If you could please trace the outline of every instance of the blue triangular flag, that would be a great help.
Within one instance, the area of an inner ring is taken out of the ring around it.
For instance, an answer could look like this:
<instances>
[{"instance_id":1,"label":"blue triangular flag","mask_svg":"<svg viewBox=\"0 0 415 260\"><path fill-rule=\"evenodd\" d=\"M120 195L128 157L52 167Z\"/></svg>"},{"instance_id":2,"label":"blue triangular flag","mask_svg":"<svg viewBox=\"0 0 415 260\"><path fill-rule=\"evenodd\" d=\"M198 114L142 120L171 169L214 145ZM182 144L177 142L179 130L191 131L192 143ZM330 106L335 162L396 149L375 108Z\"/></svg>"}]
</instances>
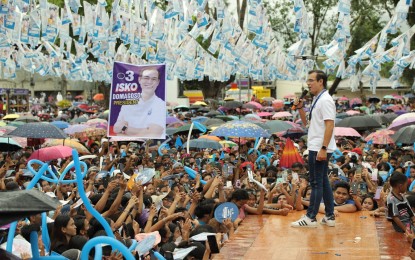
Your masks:
<instances>
[{"instance_id":1,"label":"blue triangular flag","mask_svg":"<svg viewBox=\"0 0 415 260\"><path fill-rule=\"evenodd\" d=\"M411 166L408 165L405 175L409 178L410 178L410 172Z\"/></svg>"},{"instance_id":2,"label":"blue triangular flag","mask_svg":"<svg viewBox=\"0 0 415 260\"><path fill-rule=\"evenodd\" d=\"M183 144L181 138L178 136L177 136L175 144L176 149L183 146Z\"/></svg>"},{"instance_id":3,"label":"blue triangular flag","mask_svg":"<svg viewBox=\"0 0 415 260\"><path fill-rule=\"evenodd\" d=\"M224 151L222 151L220 157L221 160L224 159L225 156Z\"/></svg>"}]
</instances>

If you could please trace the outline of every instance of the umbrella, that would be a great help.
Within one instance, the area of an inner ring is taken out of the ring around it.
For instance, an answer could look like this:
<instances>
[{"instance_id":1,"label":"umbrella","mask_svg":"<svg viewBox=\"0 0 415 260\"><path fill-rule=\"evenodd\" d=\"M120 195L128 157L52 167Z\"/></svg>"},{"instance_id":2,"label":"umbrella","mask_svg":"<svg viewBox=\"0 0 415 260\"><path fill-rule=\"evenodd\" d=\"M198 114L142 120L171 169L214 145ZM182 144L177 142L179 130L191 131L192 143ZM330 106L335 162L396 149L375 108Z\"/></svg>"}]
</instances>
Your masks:
<instances>
[{"instance_id":1,"label":"umbrella","mask_svg":"<svg viewBox=\"0 0 415 260\"><path fill-rule=\"evenodd\" d=\"M200 139L207 139L219 142L220 140L221 142L221 139L215 136L207 135L203 135L198 138Z\"/></svg>"},{"instance_id":2,"label":"umbrella","mask_svg":"<svg viewBox=\"0 0 415 260\"><path fill-rule=\"evenodd\" d=\"M25 124L25 122L19 121L14 121L12 122L11 122L7 125L10 126L17 127L21 126Z\"/></svg>"},{"instance_id":3,"label":"umbrella","mask_svg":"<svg viewBox=\"0 0 415 260\"><path fill-rule=\"evenodd\" d=\"M338 99L340 101L348 101L349 99L347 97L343 96Z\"/></svg>"},{"instance_id":4,"label":"umbrella","mask_svg":"<svg viewBox=\"0 0 415 260\"><path fill-rule=\"evenodd\" d=\"M2 126L6 126L7 124L8 123L4 121L0 121L0 128Z\"/></svg>"},{"instance_id":5,"label":"umbrella","mask_svg":"<svg viewBox=\"0 0 415 260\"><path fill-rule=\"evenodd\" d=\"M253 106L254 109L261 109L263 107L260 103L253 101L251 101L247 103L244 105L248 105Z\"/></svg>"},{"instance_id":6,"label":"umbrella","mask_svg":"<svg viewBox=\"0 0 415 260\"><path fill-rule=\"evenodd\" d=\"M291 168L293 163L299 162L303 164L304 164L303 158L301 156L298 151L295 147L293 141L289 138L287 138L285 146L279 162L279 167Z\"/></svg>"},{"instance_id":7,"label":"umbrella","mask_svg":"<svg viewBox=\"0 0 415 260\"><path fill-rule=\"evenodd\" d=\"M8 125L6 126L1 126L0 129L0 136L8 135L11 132L17 128L13 126L8 126Z\"/></svg>"},{"instance_id":8,"label":"umbrella","mask_svg":"<svg viewBox=\"0 0 415 260\"><path fill-rule=\"evenodd\" d=\"M234 101L234 98L230 97L226 97L225 96L224 101Z\"/></svg>"},{"instance_id":9,"label":"umbrella","mask_svg":"<svg viewBox=\"0 0 415 260\"><path fill-rule=\"evenodd\" d=\"M176 133L177 129L178 128L173 128L167 127L166 130L166 135L169 135L170 136Z\"/></svg>"},{"instance_id":10,"label":"umbrella","mask_svg":"<svg viewBox=\"0 0 415 260\"><path fill-rule=\"evenodd\" d=\"M108 121L104 119L96 118L94 119L88 120L86 124L91 125L97 124L100 123L108 123Z\"/></svg>"},{"instance_id":11,"label":"umbrella","mask_svg":"<svg viewBox=\"0 0 415 260\"><path fill-rule=\"evenodd\" d=\"M242 103L238 101L226 101L223 105L223 107L230 109L234 109L242 107Z\"/></svg>"},{"instance_id":12,"label":"umbrella","mask_svg":"<svg viewBox=\"0 0 415 260\"><path fill-rule=\"evenodd\" d=\"M394 114L401 115L409 112L405 110L398 110L393 112L396 113Z\"/></svg>"},{"instance_id":13,"label":"umbrella","mask_svg":"<svg viewBox=\"0 0 415 260\"><path fill-rule=\"evenodd\" d=\"M285 121L277 120L272 120L265 122L265 126L266 125L270 128L270 132L273 133L285 131L291 128L293 128L293 126L289 124Z\"/></svg>"},{"instance_id":14,"label":"umbrella","mask_svg":"<svg viewBox=\"0 0 415 260\"><path fill-rule=\"evenodd\" d=\"M267 131L260 127L252 123L244 121L235 120L235 121L228 122L220 126L213 131L212 131L211 135L218 136L244 137L269 137L270 135Z\"/></svg>"},{"instance_id":15,"label":"umbrella","mask_svg":"<svg viewBox=\"0 0 415 260\"><path fill-rule=\"evenodd\" d=\"M409 98L407 99L415 98L415 95L412 93L407 93L409 94L405 94L404 97Z\"/></svg>"},{"instance_id":16,"label":"umbrella","mask_svg":"<svg viewBox=\"0 0 415 260\"><path fill-rule=\"evenodd\" d=\"M11 138L7 137L0 137L0 151L5 152L9 152L16 151L22 149L22 146L16 142L16 141Z\"/></svg>"},{"instance_id":17,"label":"umbrella","mask_svg":"<svg viewBox=\"0 0 415 260\"><path fill-rule=\"evenodd\" d=\"M259 115L255 114L248 114L244 116L244 119L256 121L260 121L262 120Z\"/></svg>"},{"instance_id":18,"label":"umbrella","mask_svg":"<svg viewBox=\"0 0 415 260\"><path fill-rule=\"evenodd\" d=\"M191 125L192 124L186 124L188 125L184 125L176 129L175 133L188 133L190 129ZM193 133L201 133L201 132L197 127L193 127L192 132ZM208 130L210 129L208 128L207 128Z\"/></svg>"},{"instance_id":19,"label":"umbrella","mask_svg":"<svg viewBox=\"0 0 415 260\"><path fill-rule=\"evenodd\" d=\"M183 105L181 105L174 107L174 108L173 110L177 112L178 111L188 111L191 109L187 106Z\"/></svg>"},{"instance_id":20,"label":"umbrella","mask_svg":"<svg viewBox=\"0 0 415 260\"><path fill-rule=\"evenodd\" d=\"M235 146L236 146L238 145L234 142L227 140L221 140L223 141L219 141L219 142L222 146L226 148L226 147L230 147L231 148Z\"/></svg>"},{"instance_id":21,"label":"umbrella","mask_svg":"<svg viewBox=\"0 0 415 260\"><path fill-rule=\"evenodd\" d=\"M85 137L100 136L105 136L107 133L107 129L100 128L96 128L90 127L84 130L85 131L79 132L74 134L74 137L79 138Z\"/></svg>"},{"instance_id":22,"label":"umbrella","mask_svg":"<svg viewBox=\"0 0 415 260\"><path fill-rule=\"evenodd\" d=\"M75 96L75 99L84 99L84 96L82 95L79 95Z\"/></svg>"},{"instance_id":23,"label":"umbrella","mask_svg":"<svg viewBox=\"0 0 415 260\"><path fill-rule=\"evenodd\" d=\"M264 107L260 110L264 111L269 112L274 112L275 109L273 107L269 106L265 107Z\"/></svg>"},{"instance_id":24,"label":"umbrella","mask_svg":"<svg viewBox=\"0 0 415 260\"><path fill-rule=\"evenodd\" d=\"M67 135L61 130L55 126L51 124L41 123L28 123L18 127L13 131L9 133L9 135L14 136L24 137L35 138L48 138L63 139L67 138Z\"/></svg>"},{"instance_id":25,"label":"umbrella","mask_svg":"<svg viewBox=\"0 0 415 260\"><path fill-rule=\"evenodd\" d=\"M275 98L271 97L263 97L262 100L267 102L271 102L275 100Z\"/></svg>"},{"instance_id":26,"label":"umbrella","mask_svg":"<svg viewBox=\"0 0 415 260\"><path fill-rule=\"evenodd\" d=\"M342 119L346 117L351 116L345 112L342 113L340 113L336 114L336 118Z\"/></svg>"},{"instance_id":27,"label":"umbrella","mask_svg":"<svg viewBox=\"0 0 415 260\"><path fill-rule=\"evenodd\" d=\"M203 123L207 126L213 125L216 124L223 124L224 122L224 120L217 118L211 118L207 120Z\"/></svg>"},{"instance_id":28,"label":"umbrella","mask_svg":"<svg viewBox=\"0 0 415 260\"><path fill-rule=\"evenodd\" d=\"M207 106L207 104L205 102L201 101L196 101L193 105Z\"/></svg>"},{"instance_id":29,"label":"umbrella","mask_svg":"<svg viewBox=\"0 0 415 260\"><path fill-rule=\"evenodd\" d=\"M230 121L234 120L234 118L230 116L220 115L219 116L215 116L216 119L220 119L224 121Z\"/></svg>"},{"instance_id":30,"label":"umbrella","mask_svg":"<svg viewBox=\"0 0 415 260\"><path fill-rule=\"evenodd\" d=\"M14 221L44 212L54 210L60 205L59 201L52 198L47 195L43 192L37 190L31 189L33 190L28 190L10 191L2 193L0 197L0 215L2 216L0 219L0 226L10 223Z\"/></svg>"},{"instance_id":31,"label":"umbrella","mask_svg":"<svg viewBox=\"0 0 415 260\"><path fill-rule=\"evenodd\" d=\"M278 135L276 136L287 138L287 137L296 139L302 136L306 133L306 130L301 127L295 127L290 129L289 129L285 131L276 133Z\"/></svg>"},{"instance_id":32,"label":"umbrella","mask_svg":"<svg viewBox=\"0 0 415 260\"><path fill-rule=\"evenodd\" d=\"M391 137L395 132L396 131L385 129L381 129L368 135L365 139L368 143L371 139L374 144L381 144L383 145L395 143Z\"/></svg>"},{"instance_id":33,"label":"umbrella","mask_svg":"<svg viewBox=\"0 0 415 260\"><path fill-rule=\"evenodd\" d=\"M293 115L291 113L284 111L280 112L276 112L272 117L273 118L277 118L288 117L292 117Z\"/></svg>"},{"instance_id":34,"label":"umbrella","mask_svg":"<svg viewBox=\"0 0 415 260\"><path fill-rule=\"evenodd\" d=\"M266 117L274 115L273 114L269 112L261 112L257 114L257 115L261 117Z\"/></svg>"},{"instance_id":35,"label":"umbrella","mask_svg":"<svg viewBox=\"0 0 415 260\"><path fill-rule=\"evenodd\" d=\"M376 97L371 97L367 100L371 103L379 103L380 101L380 99Z\"/></svg>"},{"instance_id":36,"label":"umbrella","mask_svg":"<svg viewBox=\"0 0 415 260\"><path fill-rule=\"evenodd\" d=\"M375 113L377 114L368 115L373 118L378 122L383 125L385 124L389 124L398 116L395 114L391 114Z\"/></svg>"},{"instance_id":37,"label":"umbrella","mask_svg":"<svg viewBox=\"0 0 415 260\"><path fill-rule=\"evenodd\" d=\"M362 100L359 98L352 98L349 103L351 106L359 104L362 104Z\"/></svg>"},{"instance_id":38,"label":"umbrella","mask_svg":"<svg viewBox=\"0 0 415 260\"><path fill-rule=\"evenodd\" d=\"M166 121L167 126L169 124L170 124L178 122L182 122L181 120L176 117L172 116L167 116Z\"/></svg>"},{"instance_id":39,"label":"umbrella","mask_svg":"<svg viewBox=\"0 0 415 260\"><path fill-rule=\"evenodd\" d=\"M206 115L204 116L213 117L217 115L222 115L220 112L216 111L209 111L209 112L205 114Z\"/></svg>"},{"instance_id":40,"label":"umbrella","mask_svg":"<svg viewBox=\"0 0 415 260\"><path fill-rule=\"evenodd\" d=\"M396 131L405 126L411 125L415 123L415 112L411 112L413 113L407 113L399 116L394 119L388 129Z\"/></svg>"},{"instance_id":41,"label":"umbrella","mask_svg":"<svg viewBox=\"0 0 415 260\"><path fill-rule=\"evenodd\" d=\"M403 99L403 96L395 94L392 95L394 99Z\"/></svg>"},{"instance_id":42,"label":"umbrella","mask_svg":"<svg viewBox=\"0 0 415 260\"><path fill-rule=\"evenodd\" d=\"M381 124L371 117L367 116L352 116L354 117L349 117L342 119L338 124L337 122L336 126L341 127L351 127L357 130L363 130L375 128L380 128Z\"/></svg>"},{"instance_id":43,"label":"umbrella","mask_svg":"<svg viewBox=\"0 0 415 260\"><path fill-rule=\"evenodd\" d=\"M397 143L407 144L411 144L415 142L415 125L409 125L411 126L407 126L400 129L393 135L392 134L392 139Z\"/></svg>"},{"instance_id":44,"label":"umbrella","mask_svg":"<svg viewBox=\"0 0 415 260\"><path fill-rule=\"evenodd\" d=\"M21 121L26 123L33 122L38 122L40 121L38 117L35 117L31 115L23 115L25 116L21 116L14 121Z\"/></svg>"},{"instance_id":45,"label":"umbrella","mask_svg":"<svg viewBox=\"0 0 415 260\"><path fill-rule=\"evenodd\" d=\"M194 105L194 104L189 107L189 108L195 110L196 110L202 107L201 105Z\"/></svg>"},{"instance_id":46,"label":"umbrella","mask_svg":"<svg viewBox=\"0 0 415 260\"><path fill-rule=\"evenodd\" d=\"M65 129L69 127L70 125L70 124L64 121L54 121L50 123L53 125L54 125L60 129Z\"/></svg>"},{"instance_id":47,"label":"umbrella","mask_svg":"<svg viewBox=\"0 0 415 260\"><path fill-rule=\"evenodd\" d=\"M43 148L34 151L28 159L28 161L29 161L33 159L37 159L45 162L61 158L65 158L71 156L72 156L72 148L67 146L57 145L59 146L55 146Z\"/></svg>"},{"instance_id":48,"label":"umbrella","mask_svg":"<svg viewBox=\"0 0 415 260\"><path fill-rule=\"evenodd\" d=\"M82 116L77 118L76 118L70 121L73 123L84 123L88 121L88 119Z\"/></svg>"},{"instance_id":49,"label":"umbrella","mask_svg":"<svg viewBox=\"0 0 415 260\"><path fill-rule=\"evenodd\" d=\"M74 124L76 125L71 125L63 131L67 134L72 135L76 133L85 131L85 130L90 127L89 126L84 124Z\"/></svg>"},{"instance_id":50,"label":"umbrella","mask_svg":"<svg viewBox=\"0 0 415 260\"><path fill-rule=\"evenodd\" d=\"M203 123L209 119L210 118L202 116L198 116L191 119L192 122L196 121L200 123Z\"/></svg>"},{"instance_id":51,"label":"umbrella","mask_svg":"<svg viewBox=\"0 0 415 260\"><path fill-rule=\"evenodd\" d=\"M354 128L346 127L335 127L334 130L334 135L337 137L341 136L356 137L361 137L361 136Z\"/></svg>"},{"instance_id":52,"label":"umbrella","mask_svg":"<svg viewBox=\"0 0 415 260\"><path fill-rule=\"evenodd\" d=\"M105 99L104 94L100 93L98 93L94 95L93 98L94 101L103 101Z\"/></svg>"},{"instance_id":53,"label":"umbrella","mask_svg":"<svg viewBox=\"0 0 415 260\"><path fill-rule=\"evenodd\" d=\"M349 110L345 112L348 116L356 115L360 114L360 112L355 110Z\"/></svg>"},{"instance_id":54,"label":"umbrella","mask_svg":"<svg viewBox=\"0 0 415 260\"><path fill-rule=\"evenodd\" d=\"M6 120L14 120L20 117L20 115L16 114L9 114L5 116L1 119Z\"/></svg>"},{"instance_id":55,"label":"umbrella","mask_svg":"<svg viewBox=\"0 0 415 260\"><path fill-rule=\"evenodd\" d=\"M207 138L204 138L200 139L194 139L190 140L189 147L193 148L206 149L216 149L218 150L222 148L222 145L218 142L213 140L205 139ZM183 147L187 147L187 141L183 146Z\"/></svg>"},{"instance_id":56,"label":"umbrella","mask_svg":"<svg viewBox=\"0 0 415 260\"><path fill-rule=\"evenodd\" d=\"M62 146L67 146L77 150L79 153L84 154L90 154L89 150L83 145L80 143L79 143L77 139L69 139L71 140L65 139L49 139L42 145L45 147Z\"/></svg>"},{"instance_id":57,"label":"umbrella","mask_svg":"<svg viewBox=\"0 0 415 260\"><path fill-rule=\"evenodd\" d=\"M392 99L395 98L391 95L386 95L382 98L385 99Z\"/></svg>"}]
</instances>

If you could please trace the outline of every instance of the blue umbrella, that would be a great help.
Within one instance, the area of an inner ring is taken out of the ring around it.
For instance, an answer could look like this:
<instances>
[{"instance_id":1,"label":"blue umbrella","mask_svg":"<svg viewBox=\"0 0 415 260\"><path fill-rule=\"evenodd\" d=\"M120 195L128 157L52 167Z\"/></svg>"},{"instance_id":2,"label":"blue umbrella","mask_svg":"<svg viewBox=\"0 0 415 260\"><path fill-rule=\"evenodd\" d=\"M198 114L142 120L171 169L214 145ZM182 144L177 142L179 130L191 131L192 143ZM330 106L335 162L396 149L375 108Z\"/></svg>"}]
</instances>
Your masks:
<instances>
[{"instance_id":1,"label":"blue umbrella","mask_svg":"<svg viewBox=\"0 0 415 260\"><path fill-rule=\"evenodd\" d=\"M65 129L69 127L69 123L68 123L64 121L54 121L50 123L53 125L54 125L60 129Z\"/></svg>"},{"instance_id":2,"label":"blue umbrella","mask_svg":"<svg viewBox=\"0 0 415 260\"><path fill-rule=\"evenodd\" d=\"M220 126L213 131L212 131L211 135L217 136L234 137L270 137L270 134L264 129L252 123L244 121L235 120L224 124Z\"/></svg>"},{"instance_id":3,"label":"blue umbrella","mask_svg":"<svg viewBox=\"0 0 415 260\"><path fill-rule=\"evenodd\" d=\"M216 141L203 138L199 139L195 139L191 140L190 141L189 147L193 148L206 149L221 149L222 147L222 145L218 142ZM187 141L183 146L183 147L187 147Z\"/></svg>"},{"instance_id":4,"label":"blue umbrella","mask_svg":"<svg viewBox=\"0 0 415 260\"><path fill-rule=\"evenodd\" d=\"M194 121L200 122L198 123L203 123L209 119L208 117L200 116L196 117L191 119L192 123Z\"/></svg>"}]
</instances>

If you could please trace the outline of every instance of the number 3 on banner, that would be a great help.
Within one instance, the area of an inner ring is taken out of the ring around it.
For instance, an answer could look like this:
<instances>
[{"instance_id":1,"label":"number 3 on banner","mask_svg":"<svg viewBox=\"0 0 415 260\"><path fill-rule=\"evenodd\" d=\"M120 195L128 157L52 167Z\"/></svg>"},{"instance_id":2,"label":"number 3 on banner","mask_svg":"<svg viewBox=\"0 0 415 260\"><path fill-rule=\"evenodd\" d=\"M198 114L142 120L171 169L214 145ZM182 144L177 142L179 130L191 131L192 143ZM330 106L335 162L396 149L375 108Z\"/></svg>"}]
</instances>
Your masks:
<instances>
[{"instance_id":1,"label":"number 3 on banner","mask_svg":"<svg viewBox=\"0 0 415 260\"><path fill-rule=\"evenodd\" d=\"M129 70L124 73L128 76L125 77L125 81L129 81L130 82L134 80L134 72Z\"/></svg>"}]
</instances>

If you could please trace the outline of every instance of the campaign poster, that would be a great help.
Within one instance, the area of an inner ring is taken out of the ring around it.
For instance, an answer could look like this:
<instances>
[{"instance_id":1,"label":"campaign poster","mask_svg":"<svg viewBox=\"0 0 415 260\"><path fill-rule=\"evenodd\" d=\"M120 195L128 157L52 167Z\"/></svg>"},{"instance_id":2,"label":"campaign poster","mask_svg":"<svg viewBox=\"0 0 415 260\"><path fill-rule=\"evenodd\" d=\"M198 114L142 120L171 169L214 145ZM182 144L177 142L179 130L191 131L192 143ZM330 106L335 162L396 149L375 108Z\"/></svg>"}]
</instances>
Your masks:
<instances>
[{"instance_id":1,"label":"campaign poster","mask_svg":"<svg viewBox=\"0 0 415 260\"><path fill-rule=\"evenodd\" d=\"M114 62L110 99L110 106L108 132L109 137L121 136L125 137L149 139L165 139L166 121L166 100L165 96L166 90L166 64L136 65L118 62Z\"/></svg>"}]
</instances>

